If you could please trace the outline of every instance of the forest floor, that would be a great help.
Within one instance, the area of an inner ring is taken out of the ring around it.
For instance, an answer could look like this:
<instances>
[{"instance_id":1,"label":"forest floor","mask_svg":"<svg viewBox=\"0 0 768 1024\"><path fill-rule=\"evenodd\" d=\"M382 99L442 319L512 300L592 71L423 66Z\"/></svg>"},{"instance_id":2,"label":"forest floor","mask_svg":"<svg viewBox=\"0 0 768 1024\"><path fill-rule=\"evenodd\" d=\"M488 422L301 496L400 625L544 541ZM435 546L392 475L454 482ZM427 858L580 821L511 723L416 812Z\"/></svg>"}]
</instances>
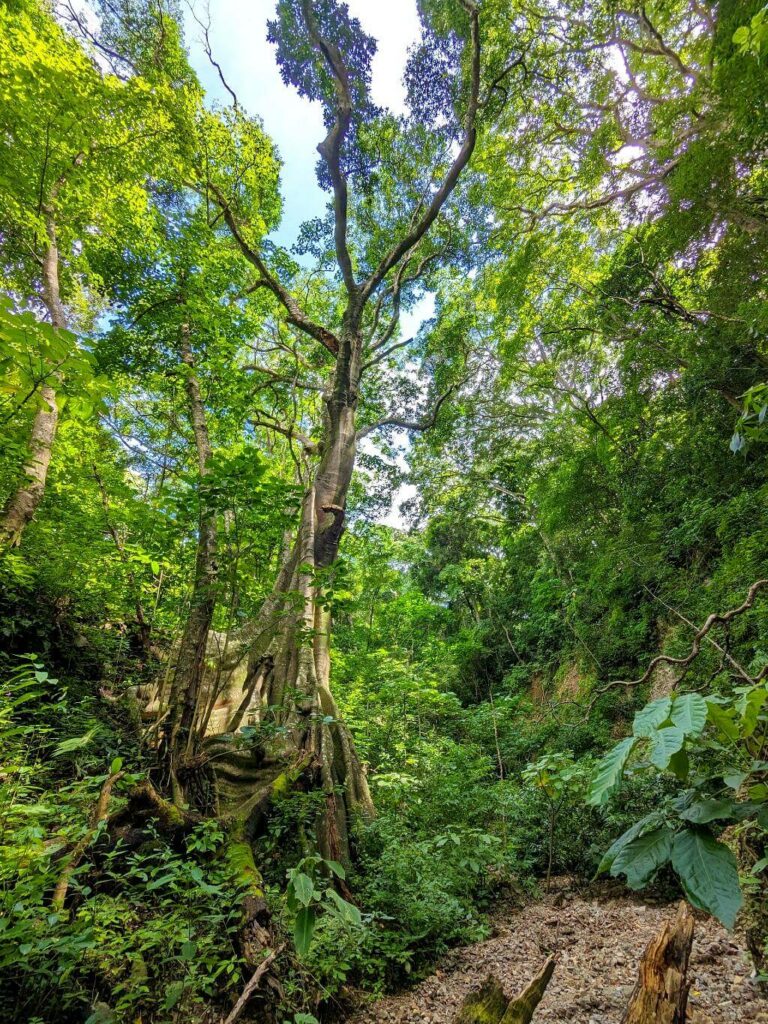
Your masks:
<instances>
[{"instance_id":1,"label":"forest floor","mask_svg":"<svg viewBox=\"0 0 768 1024\"><path fill-rule=\"evenodd\" d=\"M492 972L502 983L509 996L517 993L537 973L551 952L557 960L554 976L534 1017L534 1024L619 1024L636 980L639 960L649 939L676 911L675 904L654 904L608 888L573 889L566 879L553 880L552 891L539 902L497 913L491 939L449 952L434 973L409 991L382 999L353 1014L348 1024L451 1024L463 998ZM768 1000L761 997L751 975L751 963L739 936L728 932L714 920L697 916L690 970L689 1024L768 1023Z\"/></svg>"}]
</instances>

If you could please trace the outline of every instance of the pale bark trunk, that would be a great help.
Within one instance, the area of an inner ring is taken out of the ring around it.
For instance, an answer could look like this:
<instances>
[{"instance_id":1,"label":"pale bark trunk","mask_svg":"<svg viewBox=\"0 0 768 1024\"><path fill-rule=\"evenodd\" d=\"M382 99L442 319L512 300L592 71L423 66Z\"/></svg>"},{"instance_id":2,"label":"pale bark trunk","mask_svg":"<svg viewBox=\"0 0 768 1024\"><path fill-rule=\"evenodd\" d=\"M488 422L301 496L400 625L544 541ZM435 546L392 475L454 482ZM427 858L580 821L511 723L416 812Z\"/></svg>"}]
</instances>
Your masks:
<instances>
[{"instance_id":1,"label":"pale bark trunk","mask_svg":"<svg viewBox=\"0 0 768 1024\"><path fill-rule=\"evenodd\" d=\"M19 545L24 531L35 515L43 499L58 423L59 414L55 388L48 383L40 388L40 406L34 417L29 442L29 456L23 470L23 481L7 501L0 520L0 549ZM66 328L66 317L60 296L59 275L59 258L53 214L48 214L46 221L48 237L48 245L43 262L43 300L55 329Z\"/></svg>"},{"instance_id":2,"label":"pale bark trunk","mask_svg":"<svg viewBox=\"0 0 768 1024\"><path fill-rule=\"evenodd\" d=\"M199 479L199 523L194 580L187 620L178 651L169 698L169 715L167 737L172 787L176 798L182 797L177 771L192 752L194 740L193 725L205 667L206 651L215 609L218 579L216 510L204 487L204 482L210 471L211 447L205 407L195 369L195 363L189 336L189 326L185 323L181 329L180 356L187 369L186 386L188 415L192 428L197 456Z\"/></svg>"}]
</instances>

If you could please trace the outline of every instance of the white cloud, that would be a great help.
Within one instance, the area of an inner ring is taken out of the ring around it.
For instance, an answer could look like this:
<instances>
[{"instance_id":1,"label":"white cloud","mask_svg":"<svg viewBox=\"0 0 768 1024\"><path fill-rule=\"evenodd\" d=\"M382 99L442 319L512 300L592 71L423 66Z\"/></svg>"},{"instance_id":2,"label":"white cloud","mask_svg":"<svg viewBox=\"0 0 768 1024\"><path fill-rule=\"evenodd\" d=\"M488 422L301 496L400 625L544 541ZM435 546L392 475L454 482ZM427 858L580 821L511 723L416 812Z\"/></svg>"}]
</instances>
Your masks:
<instances>
[{"instance_id":1,"label":"white cloud","mask_svg":"<svg viewBox=\"0 0 768 1024\"><path fill-rule=\"evenodd\" d=\"M408 48L420 37L420 25L415 0L390 0L383 2L368 0L348 0L350 12L359 19L365 31L377 40L378 48L373 64L372 87L373 99L379 105L388 107L396 113L403 113L405 106L405 92L402 82Z\"/></svg>"}]
</instances>

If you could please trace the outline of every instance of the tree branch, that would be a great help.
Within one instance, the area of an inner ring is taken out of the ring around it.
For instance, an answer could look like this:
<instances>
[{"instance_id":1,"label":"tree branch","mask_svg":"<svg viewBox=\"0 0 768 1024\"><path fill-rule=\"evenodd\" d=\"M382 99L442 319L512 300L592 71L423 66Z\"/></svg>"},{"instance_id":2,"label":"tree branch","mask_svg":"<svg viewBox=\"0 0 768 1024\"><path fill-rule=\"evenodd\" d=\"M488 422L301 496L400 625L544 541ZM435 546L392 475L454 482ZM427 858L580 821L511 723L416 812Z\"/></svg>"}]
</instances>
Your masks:
<instances>
[{"instance_id":1,"label":"tree branch","mask_svg":"<svg viewBox=\"0 0 768 1024\"><path fill-rule=\"evenodd\" d=\"M278 947L273 951L268 950L265 958L257 968L255 972L247 984L237 1002L230 1013L222 1024L233 1024L237 1020L252 994L256 989L260 983L262 977L268 970L272 963L284 948L284 944Z\"/></svg>"},{"instance_id":2,"label":"tree branch","mask_svg":"<svg viewBox=\"0 0 768 1024\"><path fill-rule=\"evenodd\" d=\"M768 579L760 579L752 584L743 603L739 606L722 613L711 613L703 625L697 630L689 653L683 657L678 657L662 654L653 658L645 672L639 679L630 681L618 680L609 683L596 692L601 694L613 686L633 687L642 685L648 681L657 667L664 663L682 668L683 672L677 681L681 680L700 653L702 642L716 625L726 625L752 607L760 590L768 586ZM767 674L764 668L759 675L750 681L756 682Z\"/></svg>"},{"instance_id":3,"label":"tree branch","mask_svg":"<svg viewBox=\"0 0 768 1024\"><path fill-rule=\"evenodd\" d=\"M339 340L331 331L314 321L305 314L294 297L271 272L257 250L252 247L243 234L241 226L220 189L214 183L207 181L206 188L213 196L233 237L244 256L259 272L261 276L249 290L264 287L274 294L285 308L288 322L322 344L335 357L339 349Z\"/></svg>"},{"instance_id":4,"label":"tree branch","mask_svg":"<svg viewBox=\"0 0 768 1024\"><path fill-rule=\"evenodd\" d=\"M210 40L210 10L207 10L208 19L205 23L199 19L195 10L193 3L188 0L187 6L191 15L203 33L203 37L202 41L206 55L210 63L216 71L222 85L231 96L234 109L239 110L239 102L236 94L227 81L220 64L214 57Z\"/></svg>"},{"instance_id":5,"label":"tree branch","mask_svg":"<svg viewBox=\"0 0 768 1024\"><path fill-rule=\"evenodd\" d=\"M480 58L481 54L478 9L472 0L458 0L470 18L470 43L471 53L470 91L465 119L462 144L446 176L423 215L406 234L384 257L378 266L362 286L360 294L364 303L393 267L421 240L437 218L442 208L454 190L461 174L469 162L475 147L477 132L476 122L479 105L480 77Z\"/></svg>"},{"instance_id":6,"label":"tree branch","mask_svg":"<svg viewBox=\"0 0 768 1024\"><path fill-rule=\"evenodd\" d=\"M441 408L444 402L456 391L457 387L453 385L440 395L430 413L426 414L421 420L415 421L395 416L388 416L358 430L356 436L358 441L380 428L386 426L395 426L404 430L423 432L435 426Z\"/></svg>"},{"instance_id":7,"label":"tree branch","mask_svg":"<svg viewBox=\"0 0 768 1024\"><path fill-rule=\"evenodd\" d=\"M362 365L361 372L366 370L382 361L394 352L412 343L414 338L410 336L409 338L399 341L381 351L377 352L377 354Z\"/></svg>"},{"instance_id":8,"label":"tree branch","mask_svg":"<svg viewBox=\"0 0 768 1024\"><path fill-rule=\"evenodd\" d=\"M305 452L309 454L315 454L318 449L318 445L292 426L284 427L275 420L267 413L260 410L261 414L268 419L262 420L256 417L252 417L250 421L254 427L259 427L271 430L285 437L290 441L295 440L300 442Z\"/></svg>"},{"instance_id":9,"label":"tree branch","mask_svg":"<svg viewBox=\"0 0 768 1024\"><path fill-rule=\"evenodd\" d=\"M309 0L302 0L302 12L311 41L325 61L333 78L337 103L335 121L326 137L317 148L328 169L334 191L334 236L337 262L341 271L347 293L351 301L357 297L358 289L354 276L347 238L348 226L348 194L347 181L341 165L341 151L350 126L353 107L348 72L339 48L321 34Z\"/></svg>"}]
</instances>

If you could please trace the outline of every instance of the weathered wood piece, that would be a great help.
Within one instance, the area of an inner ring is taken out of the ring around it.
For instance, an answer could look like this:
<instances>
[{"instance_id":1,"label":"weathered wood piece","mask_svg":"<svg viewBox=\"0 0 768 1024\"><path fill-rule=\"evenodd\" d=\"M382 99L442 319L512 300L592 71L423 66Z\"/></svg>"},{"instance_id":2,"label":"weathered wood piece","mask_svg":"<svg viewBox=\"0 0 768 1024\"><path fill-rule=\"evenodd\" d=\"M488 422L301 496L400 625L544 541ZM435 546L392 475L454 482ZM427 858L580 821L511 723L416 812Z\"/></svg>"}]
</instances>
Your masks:
<instances>
[{"instance_id":1,"label":"weathered wood piece","mask_svg":"<svg viewBox=\"0 0 768 1024\"><path fill-rule=\"evenodd\" d=\"M501 984L496 978L490 975L479 989L474 990L466 997L453 1024L529 1024L552 976L555 964L554 957L550 957L540 972L521 993L512 999L507 997Z\"/></svg>"},{"instance_id":2,"label":"weathered wood piece","mask_svg":"<svg viewBox=\"0 0 768 1024\"><path fill-rule=\"evenodd\" d=\"M649 941L640 964L638 979L626 1012L621 1024L685 1024L689 989L691 983L688 979L688 967L694 932L694 918L686 902L680 902L675 921L667 921L658 934Z\"/></svg>"}]
</instances>

